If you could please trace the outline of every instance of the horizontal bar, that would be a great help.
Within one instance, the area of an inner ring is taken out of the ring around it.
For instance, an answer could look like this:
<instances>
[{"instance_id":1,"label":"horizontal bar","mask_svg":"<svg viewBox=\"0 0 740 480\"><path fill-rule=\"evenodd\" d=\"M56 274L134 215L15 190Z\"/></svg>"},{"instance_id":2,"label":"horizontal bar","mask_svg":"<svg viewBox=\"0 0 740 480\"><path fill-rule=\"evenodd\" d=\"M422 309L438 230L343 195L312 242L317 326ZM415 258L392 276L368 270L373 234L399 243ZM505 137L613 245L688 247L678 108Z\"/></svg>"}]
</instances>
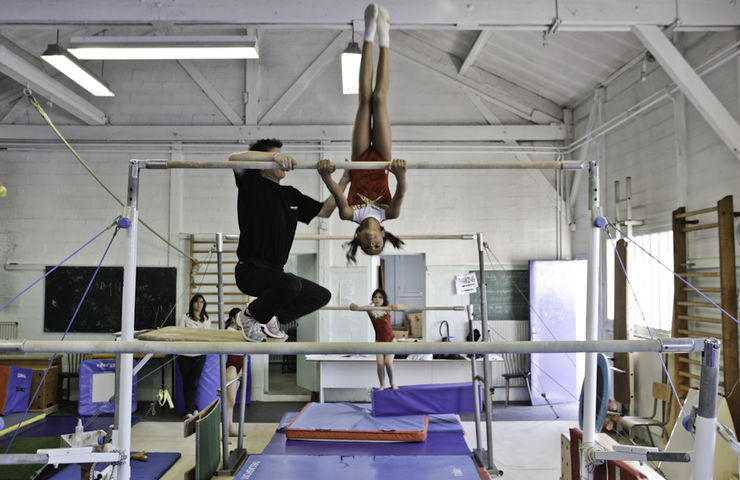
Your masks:
<instances>
[{"instance_id":1,"label":"horizontal bar","mask_svg":"<svg viewBox=\"0 0 740 480\"><path fill-rule=\"evenodd\" d=\"M680 334L684 334L688 336L691 335L691 336L710 337L714 335L721 335L720 333L716 333L716 334L709 332L702 331L696 330L683 329L679 329L678 332Z\"/></svg>"},{"instance_id":2,"label":"horizontal bar","mask_svg":"<svg viewBox=\"0 0 740 480\"><path fill-rule=\"evenodd\" d=\"M418 306L416 307L412 306L398 305L395 309L388 306L357 306L353 311L413 311L417 310L428 311L434 310L439 311L465 311L465 306ZM326 306L321 308L321 310L331 310L342 311L353 310L348 306Z\"/></svg>"},{"instance_id":3,"label":"horizontal bar","mask_svg":"<svg viewBox=\"0 0 740 480\"><path fill-rule=\"evenodd\" d=\"M72 448L44 449L37 450L41 453L29 454L0 454L0 465L39 464L52 464L56 465L61 464L84 463L121 463L121 454L115 451L109 452L93 452L91 447Z\"/></svg>"},{"instance_id":4,"label":"horizontal bar","mask_svg":"<svg viewBox=\"0 0 740 480\"><path fill-rule=\"evenodd\" d=\"M27 340L0 341L0 353L151 353L174 354L281 354L286 355L307 354L464 354L515 353L640 352L684 353L704 350L704 339L678 338L668 338L656 340L548 341L478 342L280 342L251 343L247 342L219 342L139 341L91 341L69 340L61 341Z\"/></svg>"},{"instance_id":5,"label":"horizontal bar","mask_svg":"<svg viewBox=\"0 0 740 480\"><path fill-rule=\"evenodd\" d=\"M676 272L676 274L682 277L719 277L721 273L717 272Z\"/></svg>"},{"instance_id":6,"label":"horizontal bar","mask_svg":"<svg viewBox=\"0 0 740 480\"><path fill-rule=\"evenodd\" d=\"M674 218L683 218L711 212L717 211L717 207L715 205L714 207L710 207L698 210L692 211L676 214L675 213Z\"/></svg>"},{"instance_id":7,"label":"horizontal bar","mask_svg":"<svg viewBox=\"0 0 740 480\"><path fill-rule=\"evenodd\" d=\"M709 302L703 302L681 301L676 301L677 305L684 306L688 306L705 308L709 308L716 309L717 307L713 304Z\"/></svg>"},{"instance_id":8,"label":"horizontal bar","mask_svg":"<svg viewBox=\"0 0 740 480\"><path fill-rule=\"evenodd\" d=\"M403 240L473 240L476 238L476 234L451 234L431 235L411 234L409 235L397 235L397 237ZM304 234L302 235L295 235L294 240L339 240L348 241L353 239L354 237L350 235L326 235ZM238 242L239 238L239 234L226 234L222 237L224 242Z\"/></svg>"},{"instance_id":9,"label":"horizontal bar","mask_svg":"<svg viewBox=\"0 0 740 480\"><path fill-rule=\"evenodd\" d=\"M48 464L49 456L46 454L2 454L0 457L0 465L11 465L34 464L44 465Z\"/></svg>"},{"instance_id":10,"label":"horizontal bar","mask_svg":"<svg viewBox=\"0 0 740 480\"><path fill-rule=\"evenodd\" d=\"M685 227L680 230L683 232L690 232L694 231L710 229L714 228L718 228L719 223L711 223L709 224L705 224L688 227Z\"/></svg>"},{"instance_id":11,"label":"horizontal bar","mask_svg":"<svg viewBox=\"0 0 740 480\"><path fill-rule=\"evenodd\" d=\"M678 319L710 323L714 323L718 324L721 323L721 319L717 318L705 317L685 315L677 315Z\"/></svg>"},{"instance_id":12,"label":"horizontal bar","mask_svg":"<svg viewBox=\"0 0 740 480\"><path fill-rule=\"evenodd\" d=\"M474 240L477 234L462 234L432 235L410 234L408 235L397 235L397 237L403 240ZM337 240L348 241L353 239L354 237L350 235L328 235L306 234L295 235L294 240ZM239 234L224 234L223 239L224 243L237 243L239 240ZM197 250L193 253L210 253L210 250ZM196 243L215 243L211 241L196 241ZM203 263L214 263L212 262L200 262Z\"/></svg>"},{"instance_id":13,"label":"horizontal bar","mask_svg":"<svg viewBox=\"0 0 740 480\"><path fill-rule=\"evenodd\" d=\"M679 362L688 364L692 365L701 366L702 363L699 361L690 359L690 358L685 357L682 357L678 358L678 360Z\"/></svg>"},{"instance_id":14,"label":"horizontal bar","mask_svg":"<svg viewBox=\"0 0 740 480\"><path fill-rule=\"evenodd\" d=\"M548 169L581 170L586 169L588 165L584 162L572 161L535 161L529 162L507 161L424 161L414 162L408 161L407 169ZM142 168L155 169L273 169L278 168L277 163L270 161L183 161L161 160L136 160ZM351 162L334 162L337 169L354 170L383 170L389 168L390 162L376 162L355 161ZM303 161L297 161L294 169L316 169L317 162Z\"/></svg>"},{"instance_id":15,"label":"horizontal bar","mask_svg":"<svg viewBox=\"0 0 740 480\"><path fill-rule=\"evenodd\" d=\"M719 293L721 292L721 288L717 287L701 287L696 289L698 290L702 293ZM696 293L695 289L693 288L687 287L683 287L682 290L685 291L689 292Z\"/></svg>"}]
</instances>

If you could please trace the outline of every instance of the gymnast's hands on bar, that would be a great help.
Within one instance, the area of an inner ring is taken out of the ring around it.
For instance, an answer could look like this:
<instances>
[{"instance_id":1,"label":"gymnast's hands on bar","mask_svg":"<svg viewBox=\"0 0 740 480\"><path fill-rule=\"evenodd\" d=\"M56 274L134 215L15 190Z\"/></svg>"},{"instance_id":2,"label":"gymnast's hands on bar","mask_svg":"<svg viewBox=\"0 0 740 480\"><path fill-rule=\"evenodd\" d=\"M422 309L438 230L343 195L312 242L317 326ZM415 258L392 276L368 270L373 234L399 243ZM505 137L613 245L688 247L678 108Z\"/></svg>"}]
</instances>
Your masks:
<instances>
[{"instance_id":1,"label":"gymnast's hands on bar","mask_svg":"<svg viewBox=\"0 0 740 480\"><path fill-rule=\"evenodd\" d=\"M349 308L352 311L357 311L358 307L358 305L354 303L350 303Z\"/></svg>"},{"instance_id":2,"label":"gymnast's hands on bar","mask_svg":"<svg viewBox=\"0 0 740 480\"><path fill-rule=\"evenodd\" d=\"M272 158L275 163L279 166L277 167L285 171L294 170L297 164L296 160L292 156L286 155L280 152L274 152Z\"/></svg>"},{"instance_id":3,"label":"gymnast's hands on bar","mask_svg":"<svg viewBox=\"0 0 740 480\"><path fill-rule=\"evenodd\" d=\"M389 169L391 173L393 173L396 178L399 179L405 176L407 169L406 161L402 159L394 159L391 163Z\"/></svg>"},{"instance_id":4,"label":"gymnast's hands on bar","mask_svg":"<svg viewBox=\"0 0 740 480\"><path fill-rule=\"evenodd\" d=\"M336 169L336 167L331 161L326 159L322 159L317 162L317 170L321 177L324 178L331 175Z\"/></svg>"}]
</instances>

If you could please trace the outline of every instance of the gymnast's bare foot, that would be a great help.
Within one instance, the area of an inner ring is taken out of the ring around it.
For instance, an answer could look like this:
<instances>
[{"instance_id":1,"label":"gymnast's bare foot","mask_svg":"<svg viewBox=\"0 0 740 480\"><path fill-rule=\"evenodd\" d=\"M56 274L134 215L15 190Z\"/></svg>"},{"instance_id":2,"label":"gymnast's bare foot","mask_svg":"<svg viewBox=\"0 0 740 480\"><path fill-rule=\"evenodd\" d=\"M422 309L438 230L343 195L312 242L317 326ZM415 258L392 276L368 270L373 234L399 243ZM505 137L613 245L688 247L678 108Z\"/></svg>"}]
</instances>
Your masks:
<instances>
[{"instance_id":1,"label":"gymnast's bare foot","mask_svg":"<svg viewBox=\"0 0 740 480\"><path fill-rule=\"evenodd\" d=\"M397 390L398 388L397 386L393 385L391 387L392 390Z\"/></svg>"},{"instance_id":2,"label":"gymnast's bare foot","mask_svg":"<svg viewBox=\"0 0 740 480\"><path fill-rule=\"evenodd\" d=\"M379 390L383 390L386 388L383 386L381 386L377 389Z\"/></svg>"}]
</instances>

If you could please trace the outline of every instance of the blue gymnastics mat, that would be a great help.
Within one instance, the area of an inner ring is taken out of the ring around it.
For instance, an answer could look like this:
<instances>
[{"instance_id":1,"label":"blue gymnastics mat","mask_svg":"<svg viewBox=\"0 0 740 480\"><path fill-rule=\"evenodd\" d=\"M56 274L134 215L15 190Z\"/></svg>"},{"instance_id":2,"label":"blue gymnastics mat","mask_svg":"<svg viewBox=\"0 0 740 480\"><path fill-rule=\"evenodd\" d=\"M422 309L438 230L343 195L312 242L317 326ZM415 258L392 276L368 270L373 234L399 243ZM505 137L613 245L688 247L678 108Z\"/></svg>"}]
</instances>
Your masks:
<instances>
[{"instance_id":1,"label":"blue gymnastics mat","mask_svg":"<svg viewBox=\"0 0 740 480\"><path fill-rule=\"evenodd\" d=\"M445 455L435 456L318 456L292 455L262 455L251 455L233 479L238 480L263 480L286 479L316 480L339 479L366 480L440 480L481 479L470 456Z\"/></svg>"},{"instance_id":2,"label":"blue gymnastics mat","mask_svg":"<svg viewBox=\"0 0 740 480\"><path fill-rule=\"evenodd\" d=\"M174 464L181 457L181 453L169 452L147 452L148 461L131 460L131 478L137 480L156 480L162 477ZM81 470L79 465L73 464L63 468L49 479L52 480L80 480L81 476ZM101 464L96 467L96 471L105 468L105 464Z\"/></svg>"}]
</instances>

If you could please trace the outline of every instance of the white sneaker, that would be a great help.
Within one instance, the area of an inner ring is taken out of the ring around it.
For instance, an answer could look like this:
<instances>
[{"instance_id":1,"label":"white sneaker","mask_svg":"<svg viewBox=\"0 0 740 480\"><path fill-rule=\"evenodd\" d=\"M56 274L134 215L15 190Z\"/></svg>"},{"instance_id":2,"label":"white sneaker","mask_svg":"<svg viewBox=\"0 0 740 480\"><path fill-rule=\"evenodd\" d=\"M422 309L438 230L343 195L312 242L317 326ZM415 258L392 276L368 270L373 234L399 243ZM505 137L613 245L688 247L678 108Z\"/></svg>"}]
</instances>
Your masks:
<instances>
[{"instance_id":1,"label":"white sneaker","mask_svg":"<svg viewBox=\"0 0 740 480\"><path fill-rule=\"evenodd\" d=\"M261 324L252 317L245 314L242 309L237 317L237 321L244 339L251 342L266 342L266 336L262 331Z\"/></svg>"},{"instance_id":2,"label":"white sneaker","mask_svg":"<svg viewBox=\"0 0 740 480\"><path fill-rule=\"evenodd\" d=\"M260 324L263 332L266 335L273 338L280 339L284 338L286 335L286 333L280 330L278 324L277 317L273 316L268 323L264 324Z\"/></svg>"}]
</instances>

